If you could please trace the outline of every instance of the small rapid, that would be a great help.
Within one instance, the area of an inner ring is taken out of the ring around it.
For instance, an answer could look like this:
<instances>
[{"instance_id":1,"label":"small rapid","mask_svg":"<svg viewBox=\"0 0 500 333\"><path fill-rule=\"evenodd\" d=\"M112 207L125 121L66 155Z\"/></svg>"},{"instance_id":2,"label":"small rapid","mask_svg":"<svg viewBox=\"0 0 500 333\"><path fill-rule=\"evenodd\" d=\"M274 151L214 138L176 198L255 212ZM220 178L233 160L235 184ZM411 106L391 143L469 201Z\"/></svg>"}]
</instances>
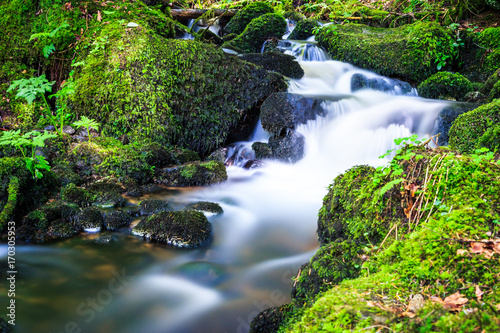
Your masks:
<instances>
[{"instance_id":1,"label":"small rapid","mask_svg":"<svg viewBox=\"0 0 500 333\"><path fill-rule=\"evenodd\" d=\"M19 266L23 275L19 282L18 316L21 332L62 332L69 323L74 323L83 332L157 333L176 332L246 332L253 317L265 308L289 302L292 279L300 268L315 252L318 246L316 231L317 215L328 187L336 176L355 165L366 164L377 166L387 162L378 157L394 147L394 139L415 134L425 136L433 132L437 115L448 103L419 98L415 91L400 81L388 79L344 63L330 60L313 42L290 42L290 53L297 57L305 72L303 79L290 81L288 92L322 100L321 105L326 115L296 126L296 131L305 137L304 158L294 164L265 160L257 167L247 169L241 166L256 156L251 148L253 142L267 142L269 136L259 123L250 141L237 143L228 148L228 155L235 158L227 167L228 181L212 187L162 191L148 197L181 202L211 201L219 203L224 210L224 215L208 217L214 228L213 242L205 248L194 250L177 250L156 244L147 243L123 230L113 236L115 241L107 247L96 246L93 242L96 234L41 247L19 246ZM363 82L353 90L353 82Z\"/></svg>"}]
</instances>

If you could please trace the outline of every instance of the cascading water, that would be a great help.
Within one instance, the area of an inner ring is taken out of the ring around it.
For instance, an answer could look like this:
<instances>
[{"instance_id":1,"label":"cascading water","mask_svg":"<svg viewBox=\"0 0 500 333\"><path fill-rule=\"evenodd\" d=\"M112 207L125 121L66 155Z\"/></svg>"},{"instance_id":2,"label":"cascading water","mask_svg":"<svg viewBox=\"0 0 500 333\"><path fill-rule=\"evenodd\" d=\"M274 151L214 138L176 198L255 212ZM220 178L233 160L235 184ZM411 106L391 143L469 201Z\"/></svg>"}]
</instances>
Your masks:
<instances>
[{"instance_id":1,"label":"cascading water","mask_svg":"<svg viewBox=\"0 0 500 333\"><path fill-rule=\"evenodd\" d=\"M214 240L208 247L196 250L182 251L144 242L126 229L114 235L115 241L107 246L97 246L92 241L93 235L46 246L18 246L19 275L17 304L18 332L66 332L67 327L76 327L83 332L157 333L174 332L246 332L253 317L266 308L288 302L292 280L301 265L311 257L317 248L316 218L328 186L337 175L355 164L379 165L385 162L377 157L394 147L393 139L415 133L422 135L432 132L436 116L446 103L418 98L413 90L401 89L401 83L377 76L344 63L332 61L302 61L306 77L290 82L289 93L321 98L326 115L298 126L296 130L305 137L305 157L294 165L268 160L259 168L245 169L239 166L252 156L251 142L236 144L230 149L247 152L238 155L239 161L227 167L229 180L217 186L159 192L154 197L178 202L211 201L218 202L224 210L224 215L209 217L214 226ZM386 82L384 92L361 88L353 92L351 86L354 75L361 75L371 82ZM267 135L258 127L252 141L267 141ZM4 263L7 249L4 245L2 259ZM7 294L6 290L1 290L2 298Z\"/></svg>"}]
</instances>

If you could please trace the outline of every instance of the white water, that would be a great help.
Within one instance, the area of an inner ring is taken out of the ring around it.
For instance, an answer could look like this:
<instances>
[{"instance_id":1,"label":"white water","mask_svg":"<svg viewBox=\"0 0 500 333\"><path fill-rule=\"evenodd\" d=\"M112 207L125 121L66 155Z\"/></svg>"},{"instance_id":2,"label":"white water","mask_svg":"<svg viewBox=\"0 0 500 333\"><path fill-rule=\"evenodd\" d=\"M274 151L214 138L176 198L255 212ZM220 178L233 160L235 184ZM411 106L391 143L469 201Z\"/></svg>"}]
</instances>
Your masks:
<instances>
[{"instance_id":1,"label":"white water","mask_svg":"<svg viewBox=\"0 0 500 333\"><path fill-rule=\"evenodd\" d=\"M115 249L103 250L77 240L75 244L51 248L19 247L20 256L28 253L22 267L25 281L24 302L20 297L19 318L32 317L32 311L22 309L47 309L37 318L42 324L30 327L26 332L62 331L68 321L75 321L84 332L144 333L189 332L245 332L254 316L266 308L288 302L292 281L300 266L313 255L317 247L317 215L328 187L337 175L357 164L379 165L386 162L377 157L394 147L393 139L416 133L424 137L433 130L435 117L445 104L416 97L414 92L403 96L400 91L380 92L369 90L351 92L350 81L353 74L360 73L372 78L376 75L338 61L301 61L306 74L304 78L290 82L288 92L321 98L328 115L297 127L297 131L305 136L305 157L294 165L268 160L261 168L246 170L233 165L227 168L229 180L220 185L175 194L175 201L188 202L203 200L218 202L224 210L224 215L208 217L214 227L214 241L207 247L199 250L181 251L146 245L134 236L121 233ZM125 266L133 277L122 292L114 294L111 300L94 312L95 319L74 311L90 297L105 295L113 276L107 273L113 266L119 271ZM251 140L265 142L269 137L259 125ZM50 302L46 305L43 289L50 290ZM94 285L85 285L86 280L101 282ZM250 150L252 141L240 145ZM36 283L42 284L44 288L36 288ZM18 321L26 326L27 319Z\"/></svg>"}]
</instances>

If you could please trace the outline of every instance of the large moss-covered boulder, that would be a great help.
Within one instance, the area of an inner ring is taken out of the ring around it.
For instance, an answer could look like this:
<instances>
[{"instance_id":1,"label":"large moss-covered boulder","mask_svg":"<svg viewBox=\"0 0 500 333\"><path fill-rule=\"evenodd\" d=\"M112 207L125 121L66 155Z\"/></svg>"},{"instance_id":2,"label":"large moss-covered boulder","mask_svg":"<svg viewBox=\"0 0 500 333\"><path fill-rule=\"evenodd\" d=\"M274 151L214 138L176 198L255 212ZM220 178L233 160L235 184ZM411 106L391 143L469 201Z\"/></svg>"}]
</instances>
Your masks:
<instances>
[{"instance_id":1,"label":"large moss-covered boulder","mask_svg":"<svg viewBox=\"0 0 500 333\"><path fill-rule=\"evenodd\" d=\"M8 221L20 221L22 216L39 205L47 201L49 193L57 187L57 180L52 172L44 170L40 170L42 177L41 179L36 179L27 168L25 159L20 157L4 157L0 159L0 231L3 231Z\"/></svg>"},{"instance_id":2,"label":"large moss-covered boulder","mask_svg":"<svg viewBox=\"0 0 500 333\"><path fill-rule=\"evenodd\" d=\"M60 192L60 196L63 201L74 204L78 205L80 207L85 207L90 205L93 201L93 197L91 193L84 188L75 186L75 184L71 183L70 184L62 188Z\"/></svg>"},{"instance_id":3,"label":"large moss-covered boulder","mask_svg":"<svg viewBox=\"0 0 500 333\"><path fill-rule=\"evenodd\" d=\"M462 74L472 81L483 82L500 67L500 28L496 28L490 27L478 34L471 32L461 32L460 38L462 38L464 45L463 49L459 52L459 61L461 65L460 72Z\"/></svg>"},{"instance_id":4,"label":"large moss-covered boulder","mask_svg":"<svg viewBox=\"0 0 500 333\"><path fill-rule=\"evenodd\" d=\"M368 69L385 76L396 77L407 81L420 82L438 71L438 68L447 68L455 52L454 41L450 31L435 23L418 22L413 24L395 28L375 28L357 24L331 25L323 27L316 36L319 45L325 48L333 59L350 63L361 68ZM447 57L448 61L443 61L443 57Z\"/></svg>"},{"instance_id":5,"label":"large moss-covered boulder","mask_svg":"<svg viewBox=\"0 0 500 333\"><path fill-rule=\"evenodd\" d=\"M102 230L103 224L103 219L102 212L98 208L94 207L86 207L79 212L75 219L77 228L78 228L87 232L98 232Z\"/></svg>"},{"instance_id":6,"label":"large moss-covered boulder","mask_svg":"<svg viewBox=\"0 0 500 333\"><path fill-rule=\"evenodd\" d=\"M474 110L461 115L456 119L451 128L449 133L450 139L450 147L464 153L472 153L477 149L484 147L497 152L500 148L500 99L497 99L491 103L481 106Z\"/></svg>"},{"instance_id":7,"label":"large moss-covered boulder","mask_svg":"<svg viewBox=\"0 0 500 333\"><path fill-rule=\"evenodd\" d=\"M317 20L310 19L306 19L298 22L291 34L289 35L287 39L294 40L305 40L310 37L314 35L313 31L314 29L319 27L320 25Z\"/></svg>"},{"instance_id":8,"label":"large moss-covered boulder","mask_svg":"<svg viewBox=\"0 0 500 333\"><path fill-rule=\"evenodd\" d=\"M126 202L123 196L120 194L124 192L123 187L119 184L115 182L107 181L103 181L99 182L96 182L89 185L86 188L91 195L93 199L92 205L102 208L108 208L124 206Z\"/></svg>"},{"instance_id":9,"label":"large moss-covered boulder","mask_svg":"<svg viewBox=\"0 0 500 333\"><path fill-rule=\"evenodd\" d=\"M264 70L226 54L217 47L193 41L166 39L141 26L128 28L112 22L101 30L101 36L107 36L108 41L103 49L89 55L81 71L75 75L77 87L69 102L70 107L79 115L85 115L100 121L104 133L116 137L126 134L135 137L144 137L160 143L169 143L205 154L220 146L231 132L238 128L238 121L244 117L246 111L255 106L271 92L287 88L281 77L268 73Z\"/></svg>"},{"instance_id":10,"label":"large moss-covered boulder","mask_svg":"<svg viewBox=\"0 0 500 333\"><path fill-rule=\"evenodd\" d=\"M137 235L142 236L148 239L168 244L176 247L185 248L195 248L207 244L211 237L212 233L212 226L203 213L196 211L177 211L175 212L162 212L155 214L140 221L133 229L133 233Z\"/></svg>"},{"instance_id":11,"label":"large moss-covered boulder","mask_svg":"<svg viewBox=\"0 0 500 333\"><path fill-rule=\"evenodd\" d=\"M238 35L242 33L245 29L248 24L254 19L265 14L271 13L275 12L267 2L259 1L257 2L253 2L246 6L237 13L229 22L224 29L225 33L229 34L233 33Z\"/></svg>"},{"instance_id":12,"label":"large moss-covered boulder","mask_svg":"<svg viewBox=\"0 0 500 333\"><path fill-rule=\"evenodd\" d=\"M433 75L421 83L418 87L418 92L421 97L436 99L453 99L459 101L463 100L466 95L474 90L472 83L465 77L458 73L440 72Z\"/></svg>"},{"instance_id":13,"label":"large moss-covered boulder","mask_svg":"<svg viewBox=\"0 0 500 333\"><path fill-rule=\"evenodd\" d=\"M156 181L167 186L205 186L220 183L228 179L225 167L223 163L218 161L209 161L207 162L193 162L170 168L166 168L158 171L156 175Z\"/></svg>"},{"instance_id":14,"label":"large moss-covered boulder","mask_svg":"<svg viewBox=\"0 0 500 333\"><path fill-rule=\"evenodd\" d=\"M500 81L496 83L491 90L488 96L488 102L491 102L495 100L500 98Z\"/></svg>"},{"instance_id":15,"label":"large moss-covered boulder","mask_svg":"<svg viewBox=\"0 0 500 333\"><path fill-rule=\"evenodd\" d=\"M239 52L246 53L251 53L260 52L265 40L270 39L280 39L286 31L286 21L281 15L270 13L259 17L251 21L242 33L235 38L223 44L222 47L232 49Z\"/></svg>"},{"instance_id":16,"label":"large moss-covered boulder","mask_svg":"<svg viewBox=\"0 0 500 333\"><path fill-rule=\"evenodd\" d=\"M128 226L132 222L132 218L130 215L125 212L121 211L113 211L115 212L110 212L105 214L103 220L104 225L106 229L106 230L113 231L120 229L120 228Z\"/></svg>"},{"instance_id":17,"label":"large moss-covered boulder","mask_svg":"<svg viewBox=\"0 0 500 333\"><path fill-rule=\"evenodd\" d=\"M299 79L304 76L304 71L300 65L296 60L294 56L289 55L278 52L266 52L262 53L258 53L244 54L239 57L244 60L255 64L261 66L265 69L269 71L274 71L279 73L287 77L294 79Z\"/></svg>"}]
</instances>

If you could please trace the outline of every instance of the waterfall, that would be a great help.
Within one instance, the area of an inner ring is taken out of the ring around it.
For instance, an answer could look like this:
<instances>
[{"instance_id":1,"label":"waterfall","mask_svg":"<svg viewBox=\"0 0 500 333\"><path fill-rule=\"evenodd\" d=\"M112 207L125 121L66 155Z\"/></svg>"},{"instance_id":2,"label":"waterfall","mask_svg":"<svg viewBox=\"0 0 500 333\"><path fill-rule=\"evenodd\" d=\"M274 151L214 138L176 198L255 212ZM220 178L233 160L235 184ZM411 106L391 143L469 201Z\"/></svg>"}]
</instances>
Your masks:
<instances>
[{"instance_id":1,"label":"waterfall","mask_svg":"<svg viewBox=\"0 0 500 333\"><path fill-rule=\"evenodd\" d=\"M270 135L264 132L260 123L248 142L234 143L227 151L234 161L227 167L228 181L211 187L170 190L149 197L185 203L199 201L219 202L224 211L222 215L209 217L214 229L213 242L203 249L181 251L146 243L124 231L112 235L118 240L109 247L96 247L91 237L64 241L55 246L39 247L19 246L18 251L23 275L22 286L25 297L19 299L18 318L20 332L63 332L66 323L74 321L84 333L118 332L123 333L246 332L253 317L265 308L289 302L292 279L300 268L315 252L318 247L316 231L317 215L328 187L336 176L355 165L366 164L377 166L388 162L377 158L394 147L394 139L416 133L423 137L432 132L437 115L447 102L421 99L407 83L386 78L341 62L329 60L322 50L313 41L303 42L287 41L290 53L296 56L305 72L304 78L290 81L288 92L320 99L325 115L296 126L295 130L305 137L304 158L294 164L265 159L258 168L244 168L247 161L255 158L252 142L266 142ZM124 268L131 277L121 292L110 287L114 278L110 271L122 272ZM88 297L101 300L98 311L88 305ZM6 260L3 247L2 260Z\"/></svg>"}]
</instances>

